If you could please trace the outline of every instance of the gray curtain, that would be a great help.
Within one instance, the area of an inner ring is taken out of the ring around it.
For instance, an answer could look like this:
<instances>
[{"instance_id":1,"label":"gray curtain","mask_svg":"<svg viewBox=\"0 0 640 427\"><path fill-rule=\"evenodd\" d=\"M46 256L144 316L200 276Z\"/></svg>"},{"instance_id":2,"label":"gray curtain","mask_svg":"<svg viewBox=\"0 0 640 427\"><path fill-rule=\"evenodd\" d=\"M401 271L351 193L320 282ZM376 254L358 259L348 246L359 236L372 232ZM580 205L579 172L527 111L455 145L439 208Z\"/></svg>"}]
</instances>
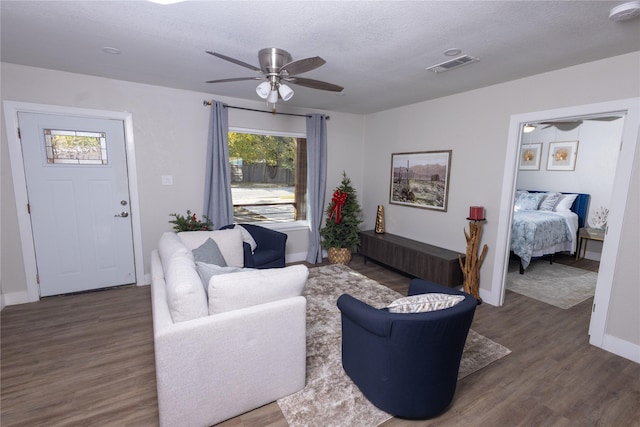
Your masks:
<instances>
[{"instance_id":1,"label":"gray curtain","mask_svg":"<svg viewBox=\"0 0 640 427\"><path fill-rule=\"evenodd\" d=\"M327 149L326 116L321 114L312 114L306 118L307 140L308 193L309 204L308 217L310 230L308 255L306 261L313 264L322 262L322 253L321 238L319 234L324 207L324 203L326 183Z\"/></svg>"},{"instance_id":2,"label":"gray curtain","mask_svg":"<svg viewBox=\"0 0 640 427\"><path fill-rule=\"evenodd\" d=\"M233 223L233 205L231 193L231 178L229 162L228 139L228 110L222 102L212 100L207 149L204 204L204 213L213 223L215 229Z\"/></svg>"}]
</instances>

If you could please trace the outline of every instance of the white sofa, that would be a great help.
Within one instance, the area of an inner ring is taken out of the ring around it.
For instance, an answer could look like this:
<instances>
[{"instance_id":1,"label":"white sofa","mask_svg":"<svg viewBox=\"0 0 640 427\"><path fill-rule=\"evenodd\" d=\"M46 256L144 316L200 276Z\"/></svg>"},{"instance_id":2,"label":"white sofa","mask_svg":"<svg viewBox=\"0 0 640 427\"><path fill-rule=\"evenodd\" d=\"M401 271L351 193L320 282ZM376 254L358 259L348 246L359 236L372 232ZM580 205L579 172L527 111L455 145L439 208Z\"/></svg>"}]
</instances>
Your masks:
<instances>
[{"instance_id":1,"label":"white sofa","mask_svg":"<svg viewBox=\"0 0 640 427\"><path fill-rule=\"evenodd\" d=\"M301 296L308 273L306 267L299 265L277 269L246 271L213 276L208 284L208 301L204 285L198 274L191 250L201 239L190 233L187 239L181 239L176 233L168 232L161 237L157 250L153 251L151 261L152 282L151 287L158 400L160 425L164 427L209 426L256 408L302 389L305 385L306 335L306 299ZM219 244L222 254L233 263L233 254Z\"/></svg>"}]
</instances>

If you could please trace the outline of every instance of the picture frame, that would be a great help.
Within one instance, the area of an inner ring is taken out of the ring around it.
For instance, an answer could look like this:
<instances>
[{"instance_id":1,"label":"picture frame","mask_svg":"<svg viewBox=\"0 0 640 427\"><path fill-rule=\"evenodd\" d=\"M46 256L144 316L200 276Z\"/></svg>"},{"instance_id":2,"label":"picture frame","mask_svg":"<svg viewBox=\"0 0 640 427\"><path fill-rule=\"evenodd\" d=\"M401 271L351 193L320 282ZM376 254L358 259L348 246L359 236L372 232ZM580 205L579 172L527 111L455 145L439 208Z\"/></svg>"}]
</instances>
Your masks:
<instances>
[{"instance_id":1,"label":"picture frame","mask_svg":"<svg viewBox=\"0 0 640 427\"><path fill-rule=\"evenodd\" d=\"M520 148L519 159L519 170L539 170L541 161L542 143L529 143L525 144L522 144Z\"/></svg>"},{"instance_id":2,"label":"picture frame","mask_svg":"<svg viewBox=\"0 0 640 427\"><path fill-rule=\"evenodd\" d=\"M403 153L392 153L391 160L390 203L399 205L447 212L452 150L443 150L441 151L407 152Z\"/></svg>"},{"instance_id":3,"label":"picture frame","mask_svg":"<svg viewBox=\"0 0 640 427\"><path fill-rule=\"evenodd\" d=\"M549 146L548 160L547 165L547 170L554 171L571 171L575 170L578 148L578 141L566 141L564 142L551 142Z\"/></svg>"}]
</instances>

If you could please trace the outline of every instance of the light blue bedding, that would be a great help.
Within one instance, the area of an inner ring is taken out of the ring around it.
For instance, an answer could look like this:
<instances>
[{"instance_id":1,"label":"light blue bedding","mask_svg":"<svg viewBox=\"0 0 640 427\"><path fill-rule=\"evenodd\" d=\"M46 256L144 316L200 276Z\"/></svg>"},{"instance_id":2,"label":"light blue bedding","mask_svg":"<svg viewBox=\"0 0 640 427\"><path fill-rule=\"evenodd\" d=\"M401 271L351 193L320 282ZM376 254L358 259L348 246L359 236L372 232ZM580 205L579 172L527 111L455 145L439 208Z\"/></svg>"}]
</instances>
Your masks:
<instances>
[{"instance_id":1,"label":"light blue bedding","mask_svg":"<svg viewBox=\"0 0 640 427\"><path fill-rule=\"evenodd\" d=\"M550 254L555 252L555 250L545 251L545 248L554 248L559 244L566 242L572 242L574 239L573 234L565 217L554 212L540 211L518 211L514 212L512 224L511 245L511 250L520 257L523 269L528 266L531 260L532 256L539 256L542 254Z\"/></svg>"}]
</instances>

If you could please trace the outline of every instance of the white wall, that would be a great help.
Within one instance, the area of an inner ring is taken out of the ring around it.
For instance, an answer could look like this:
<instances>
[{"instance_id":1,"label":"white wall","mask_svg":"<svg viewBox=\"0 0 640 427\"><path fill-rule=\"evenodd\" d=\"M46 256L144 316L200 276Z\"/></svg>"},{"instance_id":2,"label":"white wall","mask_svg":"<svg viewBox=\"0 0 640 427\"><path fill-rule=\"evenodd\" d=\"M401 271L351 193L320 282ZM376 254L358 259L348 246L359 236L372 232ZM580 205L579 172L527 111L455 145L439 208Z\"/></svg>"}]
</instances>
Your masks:
<instances>
[{"instance_id":1,"label":"white wall","mask_svg":"<svg viewBox=\"0 0 640 427\"><path fill-rule=\"evenodd\" d=\"M133 117L134 139L137 165L145 272L149 272L149 256L162 232L171 229L169 213L190 211L201 212L203 203L206 144L209 122L210 108L203 106L203 100L213 98L210 94L200 93L2 63L1 97L6 100L105 110L131 112ZM8 303L25 302L26 286L9 159L4 120L1 135L2 171L1 242L2 286ZM356 160L362 151L363 116L342 113L324 112L332 116L328 122L328 186L339 184L341 172L346 169L358 191L362 188L362 163ZM307 132L304 117L266 114L229 109L229 126L289 132ZM308 230L288 230L287 258L307 255ZM218 97L231 105L265 110L264 103ZM174 186L161 186L161 175L173 175ZM278 110L295 113L307 113L316 111L286 109L286 105L279 105Z\"/></svg>"},{"instance_id":2,"label":"white wall","mask_svg":"<svg viewBox=\"0 0 640 427\"><path fill-rule=\"evenodd\" d=\"M386 231L461 252L466 249L463 228L468 227L466 219L470 205L482 205L486 207L487 221L483 231L482 244L488 244L489 250L481 270L481 295L487 295L498 283L492 283L494 259L505 254L495 254L497 234L497 221L501 208L500 197L504 175L505 154L511 115L635 97L640 96L640 52L636 52L464 93L366 116L365 129L366 155L363 203L366 228L373 228L377 203L385 205ZM389 178L391 153L400 152L437 150L453 149L448 212L444 213L389 204ZM614 285L616 293L628 294L635 311L630 311L628 306L610 305L611 324L617 328L612 335L631 337L636 345L640 344L639 326L630 324L623 319L634 319L640 308L640 293L637 274L630 274L627 267ZM629 252L625 253L625 261L640 259L637 245L630 245ZM627 215L638 218L640 213L636 207L628 208ZM631 191L640 192L640 185L637 180L631 184Z\"/></svg>"}]
</instances>

